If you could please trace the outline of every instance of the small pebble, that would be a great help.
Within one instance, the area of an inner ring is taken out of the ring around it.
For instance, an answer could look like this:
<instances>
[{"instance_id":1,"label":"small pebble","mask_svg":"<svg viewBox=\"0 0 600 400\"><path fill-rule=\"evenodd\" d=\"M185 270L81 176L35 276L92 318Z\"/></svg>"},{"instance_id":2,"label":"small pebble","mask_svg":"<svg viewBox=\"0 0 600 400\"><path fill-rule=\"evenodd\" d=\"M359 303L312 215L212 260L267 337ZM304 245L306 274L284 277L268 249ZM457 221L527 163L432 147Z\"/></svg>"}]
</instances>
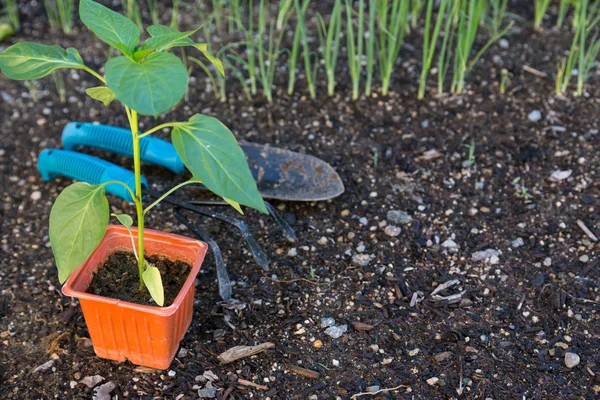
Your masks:
<instances>
[{"instance_id":1,"label":"small pebble","mask_svg":"<svg viewBox=\"0 0 600 400\"><path fill-rule=\"evenodd\" d=\"M389 225L385 228L384 232L387 236L391 237L395 237L399 236L401 232L401 228L393 225Z\"/></svg>"},{"instance_id":2,"label":"small pebble","mask_svg":"<svg viewBox=\"0 0 600 400\"><path fill-rule=\"evenodd\" d=\"M334 339L337 339L343 335L347 330L347 325L342 325L338 326L330 326L330 327L326 329L324 333Z\"/></svg>"},{"instance_id":3,"label":"small pebble","mask_svg":"<svg viewBox=\"0 0 600 400\"><path fill-rule=\"evenodd\" d=\"M419 347L408 351L408 355L412 357L416 356L420 351Z\"/></svg>"},{"instance_id":4,"label":"small pebble","mask_svg":"<svg viewBox=\"0 0 600 400\"><path fill-rule=\"evenodd\" d=\"M584 262L582 263L587 263L589 260L589 256L587 255L583 255L579 257L579 261Z\"/></svg>"},{"instance_id":5,"label":"small pebble","mask_svg":"<svg viewBox=\"0 0 600 400\"><path fill-rule=\"evenodd\" d=\"M450 239L448 239L442 243L442 247L447 248L457 248L459 247L457 243Z\"/></svg>"},{"instance_id":6,"label":"small pebble","mask_svg":"<svg viewBox=\"0 0 600 400\"><path fill-rule=\"evenodd\" d=\"M567 368L573 368L577 366L580 362L580 358L578 354L570 352L566 352L564 357L564 361Z\"/></svg>"},{"instance_id":7,"label":"small pebble","mask_svg":"<svg viewBox=\"0 0 600 400\"><path fill-rule=\"evenodd\" d=\"M389 212L388 210L386 217L389 222L400 225L406 225L411 223L412 222L412 218L408 213L404 211L394 210L390 210Z\"/></svg>"},{"instance_id":8,"label":"small pebble","mask_svg":"<svg viewBox=\"0 0 600 400\"><path fill-rule=\"evenodd\" d=\"M322 348L323 346L323 342L320 340L315 340L313 344L313 347L318 350Z\"/></svg>"},{"instance_id":9,"label":"small pebble","mask_svg":"<svg viewBox=\"0 0 600 400\"><path fill-rule=\"evenodd\" d=\"M483 261L481 260L489 259L494 256L498 257L501 253L497 250L493 249L488 249L481 251L477 251L472 254L471 260L474 262Z\"/></svg>"},{"instance_id":10,"label":"small pebble","mask_svg":"<svg viewBox=\"0 0 600 400\"><path fill-rule=\"evenodd\" d=\"M550 267L552 264L552 259L550 257L546 257L543 262L543 265L547 267Z\"/></svg>"},{"instance_id":11,"label":"small pebble","mask_svg":"<svg viewBox=\"0 0 600 400\"><path fill-rule=\"evenodd\" d=\"M426 382L430 385L433 386L437 384L439 380L440 379L436 377L433 377L428 379L427 380Z\"/></svg>"},{"instance_id":12,"label":"small pebble","mask_svg":"<svg viewBox=\"0 0 600 400\"><path fill-rule=\"evenodd\" d=\"M365 267L371 262L372 258L370 255L364 254L357 254L352 257L352 262L353 264L361 267Z\"/></svg>"},{"instance_id":13,"label":"small pebble","mask_svg":"<svg viewBox=\"0 0 600 400\"><path fill-rule=\"evenodd\" d=\"M332 364L334 367L338 367L340 364L339 360L335 359L332 360Z\"/></svg>"},{"instance_id":14,"label":"small pebble","mask_svg":"<svg viewBox=\"0 0 600 400\"><path fill-rule=\"evenodd\" d=\"M327 237L324 236L322 237L318 240L318 244L321 245L326 245L328 241L327 238Z\"/></svg>"},{"instance_id":15,"label":"small pebble","mask_svg":"<svg viewBox=\"0 0 600 400\"><path fill-rule=\"evenodd\" d=\"M534 110L530 112L527 117L529 121L533 122L537 122L541 120L542 116L541 112L538 110Z\"/></svg>"},{"instance_id":16,"label":"small pebble","mask_svg":"<svg viewBox=\"0 0 600 400\"><path fill-rule=\"evenodd\" d=\"M503 49L508 49L509 47L509 41L506 39L503 38L498 41L499 46Z\"/></svg>"},{"instance_id":17,"label":"small pebble","mask_svg":"<svg viewBox=\"0 0 600 400\"><path fill-rule=\"evenodd\" d=\"M523 239L519 237L511 242L511 246L514 248L516 248L520 247L524 245L524 241Z\"/></svg>"},{"instance_id":18,"label":"small pebble","mask_svg":"<svg viewBox=\"0 0 600 400\"><path fill-rule=\"evenodd\" d=\"M380 390L380 386L376 385L371 386L367 387L367 392L374 393L379 391Z\"/></svg>"},{"instance_id":19,"label":"small pebble","mask_svg":"<svg viewBox=\"0 0 600 400\"><path fill-rule=\"evenodd\" d=\"M31 200L36 201L40 200L42 196L41 192L39 191L33 191L30 196Z\"/></svg>"},{"instance_id":20,"label":"small pebble","mask_svg":"<svg viewBox=\"0 0 600 400\"><path fill-rule=\"evenodd\" d=\"M289 249L287 254L289 257L293 257L297 256L297 249L294 247Z\"/></svg>"},{"instance_id":21,"label":"small pebble","mask_svg":"<svg viewBox=\"0 0 600 400\"><path fill-rule=\"evenodd\" d=\"M324 328L330 327L335 325L335 321L334 318L328 317L326 317L321 319L321 327Z\"/></svg>"},{"instance_id":22,"label":"small pebble","mask_svg":"<svg viewBox=\"0 0 600 400\"><path fill-rule=\"evenodd\" d=\"M169 370L168 372L168 376L171 377L175 377L176 375L176 371L172 370Z\"/></svg>"},{"instance_id":23,"label":"small pebble","mask_svg":"<svg viewBox=\"0 0 600 400\"><path fill-rule=\"evenodd\" d=\"M572 173L572 170L568 169L570 170L557 170L552 172L550 178L551 181L558 182L566 179L570 177Z\"/></svg>"},{"instance_id":24,"label":"small pebble","mask_svg":"<svg viewBox=\"0 0 600 400\"><path fill-rule=\"evenodd\" d=\"M362 225L366 226L368 223L368 219L365 217L363 217L359 219L359 223Z\"/></svg>"}]
</instances>

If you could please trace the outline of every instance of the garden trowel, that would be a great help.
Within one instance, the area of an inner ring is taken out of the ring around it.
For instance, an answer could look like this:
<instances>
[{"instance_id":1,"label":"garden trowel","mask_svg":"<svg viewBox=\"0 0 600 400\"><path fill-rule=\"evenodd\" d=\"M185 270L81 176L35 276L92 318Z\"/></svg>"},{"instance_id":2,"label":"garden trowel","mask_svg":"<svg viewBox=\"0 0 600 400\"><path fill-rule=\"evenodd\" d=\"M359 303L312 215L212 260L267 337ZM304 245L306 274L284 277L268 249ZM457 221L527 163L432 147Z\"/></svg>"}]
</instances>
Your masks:
<instances>
[{"instance_id":1,"label":"garden trowel","mask_svg":"<svg viewBox=\"0 0 600 400\"><path fill-rule=\"evenodd\" d=\"M291 201L317 201L330 199L338 196L344 192L344 186L337 172L326 162L312 156L274 147L246 142L239 142L244 152L260 193L264 198ZM122 128L90 123L73 122L66 125L62 134L63 147L67 150L74 150L80 146L87 146L112 152L132 158L133 152L131 131ZM141 155L142 162L162 166L177 174L184 172L186 168L171 143L158 138L148 136L140 139Z\"/></svg>"}]
</instances>

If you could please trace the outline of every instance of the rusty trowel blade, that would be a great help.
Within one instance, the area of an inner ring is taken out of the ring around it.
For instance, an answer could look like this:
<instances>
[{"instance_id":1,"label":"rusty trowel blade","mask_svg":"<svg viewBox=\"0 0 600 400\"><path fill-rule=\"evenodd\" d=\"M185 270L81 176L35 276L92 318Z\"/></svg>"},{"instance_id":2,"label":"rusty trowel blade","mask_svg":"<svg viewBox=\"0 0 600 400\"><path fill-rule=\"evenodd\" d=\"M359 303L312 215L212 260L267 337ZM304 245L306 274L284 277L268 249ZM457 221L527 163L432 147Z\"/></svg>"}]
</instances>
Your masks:
<instances>
[{"instance_id":1,"label":"rusty trowel blade","mask_svg":"<svg viewBox=\"0 0 600 400\"><path fill-rule=\"evenodd\" d=\"M259 191L264 198L292 201L315 201L331 199L338 196L344 192L344 186L338 174L328 163L313 156L269 146L245 142L241 142L240 144L247 158L250 169L257 182Z\"/></svg>"}]
</instances>

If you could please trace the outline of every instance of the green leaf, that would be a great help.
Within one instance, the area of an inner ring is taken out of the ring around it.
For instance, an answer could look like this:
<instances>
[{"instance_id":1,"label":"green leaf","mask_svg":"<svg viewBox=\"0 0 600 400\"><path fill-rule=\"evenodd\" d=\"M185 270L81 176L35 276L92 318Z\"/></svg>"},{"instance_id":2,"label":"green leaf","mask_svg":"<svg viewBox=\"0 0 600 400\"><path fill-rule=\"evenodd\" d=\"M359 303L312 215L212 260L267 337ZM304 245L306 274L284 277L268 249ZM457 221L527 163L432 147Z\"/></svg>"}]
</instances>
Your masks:
<instances>
[{"instance_id":1,"label":"green leaf","mask_svg":"<svg viewBox=\"0 0 600 400\"><path fill-rule=\"evenodd\" d=\"M91 254L103 239L109 220L109 206L104 191L104 185L92 185L82 182L77 182L67 187L61 192L53 206L50 215L49 236L58 271L59 280L62 284L75 269L79 267Z\"/></svg>"},{"instance_id":2,"label":"green leaf","mask_svg":"<svg viewBox=\"0 0 600 400\"><path fill-rule=\"evenodd\" d=\"M163 51L168 49L174 46L180 45L192 45L195 43L188 37L196 32L199 28L192 31L182 32L176 31L155 36L152 37L145 41L139 50L152 50ZM184 39L188 39L187 41Z\"/></svg>"},{"instance_id":3,"label":"green leaf","mask_svg":"<svg viewBox=\"0 0 600 400\"><path fill-rule=\"evenodd\" d=\"M244 154L231 131L215 118L206 115L196 114L186 123L177 124L172 131L172 142L177 152L190 172L201 181L207 188L223 198L251 207L263 212L267 213L266 207L257 189L256 183L250 171Z\"/></svg>"},{"instance_id":4,"label":"green leaf","mask_svg":"<svg viewBox=\"0 0 600 400\"><path fill-rule=\"evenodd\" d=\"M127 230L130 237L133 251L136 260L139 260L135 245L135 241L131 228L133 224L133 220L129 215L125 214L117 214L111 213L112 216L116 217L119 222L124 226L125 226Z\"/></svg>"},{"instance_id":5,"label":"green leaf","mask_svg":"<svg viewBox=\"0 0 600 400\"><path fill-rule=\"evenodd\" d=\"M139 64L123 56L114 58L108 61L105 65L107 85L114 93L117 99L122 103L141 114L155 116L175 106L184 96L187 88L188 80L187 70L179 58L169 53L152 53Z\"/></svg>"},{"instance_id":6,"label":"green leaf","mask_svg":"<svg viewBox=\"0 0 600 400\"><path fill-rule=\"evenodd\" d=\"M91 0L81 0L79 9L81 21L99 38L106 43L127 55L132 55L134 50L140 39L140 31L137 25L132 21L126 17L102 5Z\"/></svg>"},{"instance_id":7,"label":"green leaf","mask_svg":"<svg viewBox=\"0 0 600 400\"><path fill-rule=\"evenodd\" d=\"M227 198L223 197L223 200L230 205L237 211L242 215L244 215L244 213L239 203Z\"/></svg>"},{"instance_id":8,"label":"green leaf","mask_svg":"<svg viewBox=\"0 0 600 400\"><path fill-rule=\"evenodd\" d=\"M205 57L218 69L222 76L224 76L224 68L222 62L217 58L211 55L209 51L208 50L208 44L204 43L195 43L194 46L197 49L202 52Z\"/></svg>"},{"instance_id":9,"label":"green leaf","mask_svg":"<svg viewBox=\"0 0 600 400\"><path fill-rule=\"evenodd\" d=\"M129 215L125 214L116 214L112 213L111 215L117 218L118 221L127 228L131 235L131 228L133 224L133 220Z\"/></svg>"},{"instance_id":10,"label":"green leaf","mask_svg":"<svg viewBox=\"0 0 600 400\"><path fill-rule=\"evenodd\" d=\"M145 270L142 274L143 280L152 298L161 308L164 304L164 291L161 278L160 271L155 267L148 263Z\"/></svg>"},{"instance_id":11,"label":"green leaf","mask_svg":"<svg viewBox=\"0 0 600 400\"><path fill-rule=\"evenodd\" d=\"M105 86L101 86L99 87L95 87L86 89L86 94L93 99L100 101L107 107L111 102L115 100L115 95L112 90Z\"/></svg>"},{"instance_id":12,"label":"green leaf","mask_svg":"<svg viewBox=\"0 0 600 400\"><path fill-rule=\"evenodd\" d=\"M218 69L222 76L224 76L224 70L222 62L208 51L208 44L204 43L196 43L191 39L186 36L175 41L169 45L169 48L174 47L190 46L195 48L202 52L205 57ZM152 25L147 28L148 33L154 38L171 34L173 35L178 33L183 34L187 33L182 33L168 26L162 25ZM192 32L192 33L196 32L199 28Z\"/></svg>"},{"instance_id":13,"label":"green leaf","mask_svg":"<svg viewBox=\"0 0 600 400\"><path fill-rule=\"evenodd\" d=\"M50 74L57 69L64 68L81 69L85 67L82 59L77 50L73 48L64 49L57 45L50 46L41 44L26 42L20 42L8 48L0 53L0 70L5 74L7 78L15 80L32 80L41 78Z\"/></svg>"}]
</instances>

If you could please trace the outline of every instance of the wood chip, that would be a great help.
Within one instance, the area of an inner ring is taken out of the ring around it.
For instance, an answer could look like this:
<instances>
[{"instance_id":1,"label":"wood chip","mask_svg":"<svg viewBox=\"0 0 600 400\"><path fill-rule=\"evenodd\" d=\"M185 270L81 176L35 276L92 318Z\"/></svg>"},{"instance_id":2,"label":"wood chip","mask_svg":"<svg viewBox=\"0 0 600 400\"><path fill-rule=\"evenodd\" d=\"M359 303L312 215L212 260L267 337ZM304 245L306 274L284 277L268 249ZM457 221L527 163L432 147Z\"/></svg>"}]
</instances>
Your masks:
<instances>
[{"instance_id":1,"label":"wood chip","mask_svg":"<svg viewBox=\"0 0 600 400\"><path fill-rule=\"evenodd\" d=\"M153 368L142 366L137 366L133 371L137 373L145 373L149 374L158 372L159 370Z\"/></svg>"},{"instance_id":2,"label":"wood chip","mask_svg":"<svg viewBox=\"0 0 600 400\"><path fill-rule=\"evenodd\" d=\"M275 347L275 343L267 342L256 346L237 346L230 349L221 354L217 357L220 362L224 364L230 363L240 359L248 357L265 351L271 349Z\"/></svg>"},{"instance_id":3,"label":"wood chip","mask_svg":"<svg viewBox=\"0 0 600 400\"><path fill-rule=\"evenodd\" d=\"M421 155L415 158L416 161L428 161L442 157L444 155L435 149L431 149L426 151Z\"/></svg>"},{"instance_id":4,"label":"wood chip","mask_svg":"<svg viewBox=\"0 0 600 400\"><path fill-rule=\"evenodd\" d=\"M535 69L526 65L524 65L523 68L523 70L537 76L545 78L548 78L548 74L545 73Z\"/></svg>"},{"instance_id":5,"label":"wood chip","mask_svg":"<svg viewBox=\"0 0 600 400\"><path fill-rule=\"evenodd\" d=\"M243 386L252 387L265 391L269 389L268 387L263 385L257 384L253 382L243 379L239 378L237 382L239 384Z\"/></svg>"},{"instance_id":6,"label":"wood chip","mask_svg":"<svg viewBox=\"0 0 600 400\"><path fill-rule=\"evenodd\" d=\"M582 221L578 219L576 222L577 224L584 233L592 240L596 242L598 241L598 239L596 235L592 232L591 231Z\"/></svg>"},{"instance_id":7,"label":"wood chip","mask_svg":"<svg viewBox=\"0 0 600 400\"><path fill-rule=\"evenodd\" d=\"M292 397L292 399L303 399L307 397L309 395L314 392L322 389L328 386L326 382L321 382L300 392Z\"/></svg>"},{"instance_id":8,"label":"wood chip","mask_svg":"<svg viewBox=\"0 0 600 400\"><path fill-rule=\"evenodd\" d=\"M312 379L317 379L321 376L318 372L304 368L300 367L290 364L289 364L285 366L289 371L298 375L306 377Z\"/></svg>"},{"instance_id":9,"label":"wood chip","mask_svg":"<svg viewBox=\"0 0 600 400\"><path fill-rule=\"evenodd\" d=\"M460 283L461 282L457 279L455 279L446 282L438 286L434 289L430 295L430 296L434 296L438 293L444 290Z\"/></svg>"},{"instance_id":10,"label":"wood chip","mask_svg":"<svg viewBox=\"0 0 600 400\"><path fill-rule=\"evenodd\" d=\"M356 331L369 331L373 329L375 327L372 325L360 322L352 322L352 324L353 326Z\"/></svg>"}]
</instances>

